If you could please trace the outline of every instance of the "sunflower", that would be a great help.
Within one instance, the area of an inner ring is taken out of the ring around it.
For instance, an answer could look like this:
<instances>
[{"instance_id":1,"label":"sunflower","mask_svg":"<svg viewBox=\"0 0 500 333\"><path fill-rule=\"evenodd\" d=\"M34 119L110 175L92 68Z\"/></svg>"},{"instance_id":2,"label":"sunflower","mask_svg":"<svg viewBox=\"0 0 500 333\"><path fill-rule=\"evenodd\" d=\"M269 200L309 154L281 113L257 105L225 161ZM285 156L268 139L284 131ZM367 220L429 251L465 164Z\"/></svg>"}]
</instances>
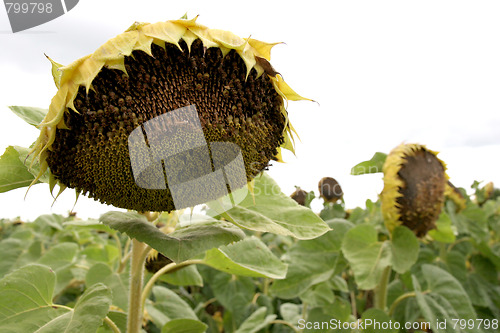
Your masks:
<instances>
[{"instance_id":1,"label":"sunflower","mask_svg":"<svg viewBox=\"0 0 500 333\"><path fill-rule=\"evenodd\" d=\"M382 212L387 229L391 232L398 225L405 225L419 237L425 236L429 230L435 228L435 222L439 216L445 199L444 194L448 178L445 164L437 157L437 153L427 149L425 146L416 144L402 144L394 149L387 157L383 167L384 179L384 188L381 195Z\"/></svg>"},{"instance_id":2,"label":"sunflower","mask_svg":"<svg viewBox=\"0 0 500 333\"><path fill-rule=\"evenodd\" d=\"M342 189L340 185L334 178L330 177L324 177L319 181L318 186L320 197L324 199L326 203L327 202L331 203L335 203L343 197L343 193Z\"/></svg>"},{"instance_id":3,"label":"sunflower","mask_svg":"<svg viewBox=\"0 0 500 333\"><path fill-rule=\"evenodd\" d=\"M289 196L300 205L305 206L306 201L308 193L309 192L307 192L299 187L297 187L295 191Z\"/></svg>"},{"instance_id":4,"label":"sunflower","mask_svg":"<svg viewBox=\"0 0 500 333\"><path fill-rule=\"evenodd\" d=\"M40 135L32 151L40 161L42 168L39 176L49 169L52 189L57 182L63 190L68 187L106 204L139 211L168 211L188 207L174 204L172 182L165 181L170 177L180 182L188 182L203 175L207 167L214 172L220 167L215 160L204 164L200 162L208 152L214 157L218 152L236 159L240 153L245 176L240 188L268 166L271 160L281 161L281 147L293 150L293 128L288 119L286 108L288 100L305 100L288 86L270 64L270 51L277 43L268 43L250 38L241 38L228 31L210 29L197 23L195 18L155 23L135 23L123 33L109 40L93 53L65 66L52 61L54 80L58 90L51 102L48 114L40 125ZM206 187L194 195L204 198L213 191L212 183L207 182ZM169 160L150 156L157 154L167 154L175 152L177 157ZM230 188L231 174L226 174L228 193L236 188ZM161 187L150 183L159 179L164 181ZM157 152L152 152L153 145L162 146Z\"/></svg>"}]
</instances>

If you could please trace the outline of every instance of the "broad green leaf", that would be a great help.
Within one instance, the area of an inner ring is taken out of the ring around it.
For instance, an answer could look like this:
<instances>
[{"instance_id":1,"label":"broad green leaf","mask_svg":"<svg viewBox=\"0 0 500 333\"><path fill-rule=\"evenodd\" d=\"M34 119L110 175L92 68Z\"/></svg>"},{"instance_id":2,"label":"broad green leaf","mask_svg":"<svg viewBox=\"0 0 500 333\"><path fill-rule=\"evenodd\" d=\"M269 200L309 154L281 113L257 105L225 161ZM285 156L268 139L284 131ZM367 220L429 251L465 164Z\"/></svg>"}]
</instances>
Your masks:
<instances>
[{"instance_id":1,"label":"broad green leaf","mask_svg":"<svg viewBox=\"0 0 500 333\"><path fill-rule=\"evenodd\" d=\"M416 300L423 317L427 320L425 321L431 324L429 328L434 332L438 333L442 333L463 332L455 330L450 326L448 325L442 328L437 327L436 325L441 326L443 322L452 323L453 313L450 317L449 310L456 315L452 309L448 309L444 306L440 304L432 297L422 292L420 285L416 277L412 276L413 280L413 284L415 288Z\"/></svg>"},{"instance_id":2,"label":"broad green leaf","mask_svg":"<svg viewBox=\"0 0 500 333\"><path fill-rule=\"evenodd\" d=\"M288 196L284 194L274 180L264 172L261 176L256 177L253 189L253 194L248 194L244 200L233 207L232 203L224 202L210 203L209 207L213 210L211 214L220 214L215 212L224 211L223 206L229 209L220 215L226 218L243 228L263 232L269 232L282 235L292 236L299 239L313 239L325 233L329 230L328 225L322 220L310 209L299 205L292 199Z\"/></svg>"},{"instance_id":3,"label":"broad green leaf","mask_svg":"<svg viewBox=\"0 0 500 333\"><path fill-rule=\"evenodd\" d=\"M335 299L335 295L333 291L327 282L322 282L322 283L315 285L308 289L303 293L299 296L303 303L307 303L309 305L313 307L317 306L322 307L333 303Z\"/></svg>"},{"instance_id":4,"label":"broad green leaf","mask_svg":"<svg viewBox=\"0 0 500 333\"><path fill-rule=\"evenodd\" d=\"M207 285L209 285L217 301L225 308L227 312L231 312L234 321L237 325L242 323L247 315L247 309L255 295L256 288L254 283L251 278L242 276L233 275L217 271L212 271L212 273L207 276L208 281Z\"/></svg>"},{"instance_id":5,"label":"broad green leaf","mask_svg":"<svg viewBox=\"0 0 500 333\"><path fill-rule=\"evenodd\" d=\"M394 328L394 321L383 311L379 309L371 308L364 312L363 313L361 319L363 323L363 328L364 326L363 332L372 333L370 332L377 333L381 332L388 333L397 333L398 330Z\"/></svg>"},{"instance_id":6,"label":"broad green leaf","mask_svg":"<svg viewBox=\"0 0 500 333\"><path fill-rule=\"evenodd\" d=\"M56 278L55 274L49 267L36 264L26 266L11 273L0 280L0 331L17 333L34 332L95 332L108 312L110 304L110 291L101 284L94 285L86 290L77 302L74 309L62 308L52 303Z\"/></svg>"},{"instance_id":7,"label":"broad green leaf","mask_svg":"<svg viewBox=\"0 0 500 333\"><path fill-rule=\"evenodd\" d=\"M161 275L159 279L160 280L176 286L198 286L203 287L203 279L198 270L196 265L191 265L174 271L170 273Z\"/></svg>"},{"instance_id":8,"label":"broad green leaf","mask_svg":"<svg viewBox=\"0 0 500 333\"><path fill-rule=\"evenodd\" d=\"M401 274L405 272L411 268L418 258L419 248L419 243L415 235L411 230L404 226L398 226L393 230L391 242L392 264L392 268L397 272Z\"/></svg>"},{"instance_id":9,"label":"broad green leaf","mask_svg":"<svg viewBox=\"0 0 500 333\"><path fill-rule=\"evenodd\" d=\"M448 300L452 307L457 313L460 316L457 318L470 319L475 319L475 312L465 291L460 284L451 274L436 266L432 265L422 265L422 273L428 284L428 288L432 294L437 294Z\"/></svg>"},{"instance_id":10,"label":"broad green leaf","mask_svg":"<svg viewBox=\"0 0 500 333\"><path fill-rule=\"evenodd\" d=\"M384 269L391 264L391 250L389 242L379 242L377 236L377 232L374 226L363 224L354 227L347 232L344 238L342 249L344 255L349 262L354 273L356 281L360 289L373 289L378 283Z\"/></svg>"},{"instance_id":11,"label":"broad green leaf","mask_svg":"<svg viewBox=\"0 0 500 333\"><path fill-rule=\"evenodd\" d=\"M95 332L101 325L109 310L109 306L111 305L111 293L109 289L102 284L96 284L86 289L84 293L81 295L76 304L73 311L69 312L54 319L48 323L42 328L37 331L42 333L57 332Z\"/></svg>"},{"instance_id":12,"label":"broad green leaf","mask_svg":"<svg viewBox=\"0 0 500 333\"><path fill-rule=\"evenodd\" d=\"M227 245L212 249L206 252L203 262L207 265L219 270L232 274L238 275L258 277L268 277L278 279L282 279L286 276L287 266L272 253L265 244L256 237L252 236L232 244Z\"/></svg>"},{"instance_id":13,"label":"broad green leaf","mask_svg":"<svg viewBox=\"0 0 500 333\"><path fill-rule=\"evenodd\" d=\"M387 157L387 154L379 152L376 152L370 160L362 162L354 166L351 170L351 175L358 175L374 173L382 172L383 166Z\"/></svg>"},{"instance_id":14,"label":"broad green leaf","mask_svg":"<svg viewBox=\"0 0 500 333\"><path fill-rule=\"evenodd\" d=\"M75 257L77 253L78 249L78 245L74 243L64 243L58 244L50 248L38 261L38 263L48 266L55 271L57 278L56 289L55 293L57 294L64 289L73 278L73 275L71 271L71 267L73 266Z\"/></svg>"},{"instance_id":15,"label":"broad green leaf","mask_svg":"<svg viewBox=\"0 0 500 333\"><path fill-rule=\"evenodd\" d=\"M449 273L453 275L457 280L463 284L466 282L467 278L466 257L458 251L452 251L448 253L447 252L445 260L447 268Z\"/></svg>"},{"instance_id":16,"label":"broad green leaf","mask_svg":"<svg viewBox=\"0 0 500 333\"><path fill-rule=\"evenodd\" d=\"M197 316L189 305L173 291L161 286L154 286L152 292L154 297L154 301L149 300L146 304L146 309L153 322L158 328L162 328L168 321L175 319L189 319L198 320Z\"/></svg>"},{"instance_id":17,"label":"broad green leaf","mask_svg":"<svg viewBox=\"0 0 500 333\"><path fill-rule=\"evenodd\" d=\"M274 315L267 315L267 310L265 307L261 307L258 309L244 321L242 325L234 333L253 333L257 332L266 327L278 316Z\"/></svg>"},{"instance_id":18,"label":"broad green leaf","mask_svg":"<svg viewBox=\"0 0 500 333\"><path fill-rule=\"evenodd\" d=\"M336 332L334 333L341 332L349 333L353 330L343 328L343 323L348 324L352 321L351 312L351 307L349 303L340 297L336 297L334 303L328 306L311 308L309 311L306 319L300 319L297 323L297 327L305 332L312 333L320 332L325 333ZM353 322L353 327L355 326Z\"/></svg>"},{"instance_id":19,"label":"broad green leaf","mask_svg":"<svg viewBox=\"0 0 500 333\"><path fill-rule=\"evenodd\" d=\"M18 239L8 238L0 241L0 251L2 258L0 261L0 277L4 276L7 273L18 266L18 262L22 254L27 250L24 243Z\"/></svg>"},{"instance_id":20,"label":"broad green leaf","mask_svg":"<svg viewBox=\"0 0 500 333\"><path fill-rule=\"evenodd\" d=\"M345 220L339 219L335 219L328 222L328 225L333 229L322 236L315 239L299 241L291 248L287 255L289 265L286 279L275 281L270 289L272 294L285 299L290 299L296 297L312 286L330 279L335 270L336 265L344 234L352 227L351 223Z\"/></svg>"},{"instance_id":21,"label":"broad green leaf","mask_svg":"<svg viewBox=\"0 0 500 333\"><path fill-rule=\"evenodd\" d=\"M345 292L349 292L347 283L345 279L338 275L334 275L329 281L329 283L332 289L335 290Z\"/></svg>"},{"instance_id":22,"label":"broad green leaf","mask_svg":"<svg viewBox=\"0 0 500 333\"><path fill-rule=\"evenodd\" d=\"M88 271L85 277L85 284L88 286L98 283L102 283L110 289L112 293L112 304L124 311L128 311L128 296L129 292L128 277L128 273L118 274L113 272L109 266L103 263L95 263Z\"/></svg>"},{"instance_id":23,"label":"broad green leaf","mask_svg":"<svg viewBox=\"0 0 500 333\"><path fill-rule=\"evenodd\" d=\"M436 229L431 229L428 233L434 240L445 243L451 243L455 242L456 238L452 226L452 222L448 214L443 211L436 222Z\"/></svg>"},{"instance_id":24,"label":"broad green leaf","mask_svg":"<svg viewBox=\"0 0 500 333\"><path fill-rule=\"evenodd\" d=\"M100 221L108 226L142 242L146 243L156 250L175 262L181 262L186 260L209 249L240 240L244 237L244 233L239 229L228 223L219 222L215 223L198 223L179 229L168 235L159 230L142 215L136 213L126 212L109 212L104 214L100 217Z\"/></svg>"},{"instance_id":25,"label":"broad green leaf","mask_svg":"<svg viewBox=\"0 0 500 333\"><path fill-rule=\"evenodd\" d=\"M112 310L110 310L107 315L107 316L118 328L122 333L125 333L127 329L127 314L123 312ZM98 333L116 333L105 323L104 322L97 332Z\"/></svg>"},{"instance_id":26,"label":"broad green leaf","mask_svg":"<svg viewBox=\"0 0 500 333\"><path fill-rule=\"evenodd\" d=\"M284 303L280 306L279 310L282 318L286 321L293 324L296 324L301 317L301 313L302 307L300 304L288 303Z\"/></svg>"},{"instance_id":27,"label":"broad green leaf","mask_svg":"<svg viewBox=\"0 0 500 333\"><path fill-rule=\"evenodd\" d=\"M118 260L119 253L119 249L114 245L98 243L87 245L84 250L80 252L84 257L85 255L85 260L91 264L98 262L103 262L109 265L113 265L114 262Z\"/></svg>"},{"instance_id":28,"label":"broad green leaf","mask_svg":"<svg viewBox=\"0 0 500 333\"><path fill-rule=\"evenodd\" d=\"M191 319L175 319L166 323L162 328L161 333L204 333L208 327L207 325L200 321Z\"/></svg>"},{"instance_id":29,"label":"broad green leaf","mask_svg":"<svg viewBox=\"0 0 500 333\"><path fill-rule=\"evenodd\" d=\"M27 148L18 146L13 146L19 154L19 159L27 169L32 175L33 177L37 177L40 172L40 165L37 159L33 164L32 162L35 155L33 154L29 155L30 149L31 148ZM49 183L49 174L47 170L39 179L39 182Z\"/></svg>"},{"instance_id":30,"label":"broad green leaf","mask_svg":"<svg viewBox=\"0 0 500 333\"><path fill-rule=\"evenodd\" d=\"M38 265L28 265L11 273L0 280L0 331L5 332L17 332L22 333L35 331L54 319L65 314L69 310L58 308L55 309L51 307L55 283L55 274L49 267Z\"/></svg>"},{"instance_id":31,"label":"broad green leaf","mask_svg":"<svg viewBox=\"0 0 500 333\"><path fill-rule=\"evenodd\" d=\"M112 234L116 234L116 230L111 229L111 228L106 225L101 223L97 220L90 219L88 220L80 220L65 222L62 224L65 226L81 228L85 228L102 231Z\"/></svg>"},{"instance_id":32,"label":"broad green leaf","mask_svg":"<svg viewBox=\"0 0 500 333\"><path fill-rule=\"evenodd\" d=\"M36 107L20 106L9 106L10 110L14 112L18 116L26 122L31 125L36 126L40 124L49 110L41 108Z\"/></svg>"},{"instance_id":33,"label":"broad green leaf","mask_svg":"<svg viewBox=\"0 0 500 333\"><path fill-rule=\"evenodd\" d=\"M21 161L19 153L14 146L9 146L4 153L0 158L0 193L6 192L15 189L25 187L30 185L34 178L34 177L28 170L27 166Z\"/></svg>"},{"instance_id":34,"label":"broad green leaf","mask_svg":"<svg viewBox=\"0 0 500 333\"><path fill-rule=\"evenodd\" d=\"M51 229L59 230L59 231L63 230L62 224L64 219L61 215L53 214L45 214L37 217L33 222L34 225L36 230L41 230L42 232L51 234L53 230ZM50 231L49 231L45 229L50 229Z\"/></svg>"},{"instance_id":35,"label":"broad green leaf","mask_svg":"<svg viewBox=\"0 0 500 333\"><path fill-rule=\"evenodd\" d=\"M460 283L449 273L439 267L425 264L422 268L423 277L426 281L427 287L426 293L421 292L419 281L413 276L413 283L415 287L416 297L418 305L424 317L429 321L434 332L481 332L474 329L463 330L458 327L451 326L452 320L457 318L467 320L472 319L476 319L476 314L467 294ZM448 323L447 327L439 327L438 322L443 322L445 319Z\"/></svg>"}]
</instances>

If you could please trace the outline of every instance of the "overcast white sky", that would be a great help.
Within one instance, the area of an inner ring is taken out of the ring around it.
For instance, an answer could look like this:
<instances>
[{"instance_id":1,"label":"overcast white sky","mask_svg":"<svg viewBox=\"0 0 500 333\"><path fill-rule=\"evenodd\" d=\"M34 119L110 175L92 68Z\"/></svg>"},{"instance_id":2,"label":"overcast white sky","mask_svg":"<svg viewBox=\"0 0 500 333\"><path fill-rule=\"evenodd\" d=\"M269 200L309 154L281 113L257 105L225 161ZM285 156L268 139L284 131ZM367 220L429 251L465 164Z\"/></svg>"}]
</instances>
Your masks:
<instances>
[{"instance_id":1,"label":"overcast white sky","mask_svg":"<svg viewBox=\"0 0 500 333\"><path fill-rule=\"evenodd\" d=\"M60 63L67 64L93 51L107 40L122 32L135 21L152 22L176 19L187 12L190 18L200 13L198 22L207 26L231 31L243 37L248 36L270 42L281 41L287 43L273 48L271 63L297 92L318 101L319 105L305 101L289 103L290 119L302 138L296 149L297 157L286 155L287 163L272 166L270 173L288 195L294 191L294 184L317 192L317 183L324 175L336 178L344 189L347 208L363 206L366 199L376 199L383 186L381 174L351 177L350 168L359 162L370 158L376 151L388 152L402 142L426 144L428 148L442 152L438 155L447 163L449 176L454 184L468 189L475 179L500 183L498 171L500 142L500 1L316 1L312 0L299 2L254 0L250 2L228 1L112 1L80 0L79 4L67 14L41 26L13 35L4 9L0 7L0 155L8 145L28 146L37 138L37 131L9 112L8 105L27 105L47 108L56 91L44 52ZM25 188L0 194L0 217L21 216L28 219L50 212L65 213L72 208L75 197L73 191L67 190L53 206L46 184L34 186L24 200ZM74 208L78 215L96 217L111 208L82 197Z\"/></svg>"}]
</instances>

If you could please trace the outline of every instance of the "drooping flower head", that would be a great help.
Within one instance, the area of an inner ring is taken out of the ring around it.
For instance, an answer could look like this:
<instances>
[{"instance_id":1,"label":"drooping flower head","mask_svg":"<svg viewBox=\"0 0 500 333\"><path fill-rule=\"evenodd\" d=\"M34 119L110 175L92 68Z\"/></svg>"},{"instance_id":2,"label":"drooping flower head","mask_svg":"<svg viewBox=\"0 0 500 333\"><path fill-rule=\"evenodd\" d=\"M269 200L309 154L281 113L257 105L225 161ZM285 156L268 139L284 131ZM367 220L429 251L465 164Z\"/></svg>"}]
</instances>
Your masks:
<instances>
[{"instance_id":1,"label":"drooping flower head","mask_svg":"<svg viewBox=\"0 0 500 333\"><path fill-rule=\"evenodd\" d=\"M304 99L290 88L269 63L271 48L275 45L250 38L241 38L228 31L210 29L197 23L196 18L155 23L136 23L123 33L111 39L93 53L64 67L52 61L54 79L58 90L40 127L41 133L32 152L39 158L42 169L41 174L49 167L51 175L51 188L57 183L63 188L70 187L99 201L119 207L141 211L168 211L181 208L173 205L172 188L167 185L163 188L139 184L134 165L144 172L149 165L136 165L132 157L152 161L151 148L157 139L162 142L162 153L183 152L171 167L166 159L146 172L168 181L170 175L165 170L170 166L178 179L191 182L189 170L197 168L196 155L205 142L213 157L225 148L231 156L231 146L217 146L211 143L225 142L237 145L241 151L247 182L267 167L270 160L281 160L280 147L293 150L292 126L288 120L286 101ZM183 111L195 112L196 118L192 123L183 118ZM211 164L214 173L220 169L214 158ZM164 134L154 138L150 136L154 129ZM231 175L224 174L229 185ZM181 136L173 141L167 137ZM207 185L206 192L214 190ZM185 133L194 133L193 138Z\"/></svg>"},{"instance_id":2,"label":"drooping flower head","mask_svg":"<svg viewBox=\"0 0 500 333\"><path fill-rule=\"evenodd\" d=\"M421 145L415 144L402 144L391 151L386 160L383 167L384 179L384 188L381 195L382 212L387 229L391 232L398 225L405 225L419 237L425 236L429 230L435 228L435 222L439 216L444 202L444 192L448 178L445 164L437 157L437 153L432 151Z\"/></svg>"},{"instance_id":3,"label":"drooping flower head","mask_svg":"<svg viewBox=\"0 0 500 333\"><path fill-rule=\"evenodd\" d=\"M318 186L320 197L324 199L326 203L327 202L331 203L335 203L343 197L343 193L342 189L340 185L334 178L330 177L324 177L319 181Z\"/></svg>"}]
</instances>

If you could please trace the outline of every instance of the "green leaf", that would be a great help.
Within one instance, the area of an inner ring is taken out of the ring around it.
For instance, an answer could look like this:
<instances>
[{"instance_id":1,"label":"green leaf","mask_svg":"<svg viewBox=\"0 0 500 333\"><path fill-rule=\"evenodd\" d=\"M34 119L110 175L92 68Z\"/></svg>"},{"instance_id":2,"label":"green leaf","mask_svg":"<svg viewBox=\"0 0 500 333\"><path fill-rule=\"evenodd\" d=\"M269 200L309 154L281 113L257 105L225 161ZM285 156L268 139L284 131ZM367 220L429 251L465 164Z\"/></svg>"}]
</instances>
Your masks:
<instances>
[{"instance_id":1,"label":"green leaf","mask_svg":"<svg viewBox=\"0 0 500 333\"><path fill-rule=\"evenodd\" d=\"M236 324L237 325L243 322L245 318L248 314L247 309L255 295L255 285L251 278L242 276L238 276L216 271L212 271L207 278L209 282L207 283L213 292L215 299L225 308L227 312L231 312L233 318Z\"/></svg>"},{"instance_id":2,"label":"green leaf","mask_svg":"<svg viewBox=\"0 0 500 333\"><path fill-rule=\"evenodd\" d=\"M475 319L475 312L465 291L461 285L451 274L436 266L432 265L422 265L422 271L423 275L428 284L428 288L432 294L437 294L448 300L452 307L457 313L460 316L457 318L470 319Z\"/></svg>"},{"instance_id":3,"label":"green leaf","mask_svg":"<svg viewBox=\"0 0 500 333\"><path fill-rule=\"evenodd\" d=\"M26 122L31 125L36 126L40 124L44 118L48 111L49 110L36 107L20 106L9 106L10 109L18 116Z\"/></svg>"},{"instance_id":4,"label":"green leaf","mask_svg":"<svg viewBox=\"0 0 500 333\"><path fill-rule=\"evenodd\" d=\"M232 274L239 275L257 277L268 277L278 279L282 279L286 276L287 266L270 251L265 244L256 237L252 236L232 244L227 245L212 249L206 252L203 262L207 265L219 270Z\"/></svg>"},{"instance_id":5,"label":"green leaf","mask_svg":"<svg viewBox=\"0 0 500 333\"><path fill-rule=\"evenodd\" d=\"M34 177L28 170L27 166L21 161L19 153L14 146L9 146L4 153L0 158L0 193L6 192L15 189L25 187L30 185L34 178Z\"/></svg>"},{"instance_id":6,"label":"green leaf","mask_svg":"<svg viewBox=\"0 0 500 333\"><path fill-rule=\"evenodd\" d=\"M128 282L128 273L118 274L113 272L109 266L103 263L95 263L88 271L85 277L85 283L89 286L100 282L107 286L112 291L112 304L124 311L128 311L128 295L129 291Z\"/></svg>"},{"instance_id":7,"label":"green leaf","mask_svg":"<svg viewBox=\"0 0 500 333\"><path fill-rule=\"evenodd\" d=\"M382 172L383 166L387 157L387 154L379 152L376 152L370 160L362 162L354 166L351 170L351 175L358 175L374 173Z\"/></svg>"},{"instance_id":8,"label":"green leaf","mask_svg":"<svg viewBox=\"0 0 500 333\"><path fill-rule=\"evenodd\" d=\"M266 307L261 307L258 309L244 321L242 325L234 333L254 333L268 326L277 316L275 315L267 315L267 311Z\"/></svg>"},{"instance_id":9,"label":"green leaf","mask_svg":"<svg viewBox=\"0 0 500 333\"><path fill-rule=\"evenodd\" d=\"M304 293L299 296L303 303L307 303L309 305L314 307L317 306L322 307L333 303L335 299L335 295L333 291L330 287L327 281L313 286L305 291Z\"/></svg>"},{"instance_id":10,"label":"green leaf","mask_svg":"<svg viewBox=\"0 0 500 333\"><path fill-rule=\"evenodd\" d=\"M71 268L74 263L74 259L78 250L78 245L74 243L65 242L65 243L57 244L49 249L38 261L38 263L48 266L56 273L57 278L56 289L55 293L57 294L65 288L73 278L73 273L72 275Z\"/></svg>"},{"instance_id":11,"label":"green leaf","mask_svg":"<svg viewBox=\"0 0 500 333\"><path fill-rule=\"evenodd\" d=\"M0 331L17 333L34 332L95 332L108 312L110 304L110 291L102 284L95 285L87 289L80 297L76 304L74 309L62 308L52 303L56 278L55 274L49 267L36 264L26 266L11 273L0 280Z\"/></svg>"},{"instance_id":12,"label":"green leaf","mask_svg":"<svg viewBox=\"0 0 500 333\"><path fill-rule=\"evenodd\" d=\"M106 225L101 223L97 220L91 219L87 220L80 220L65 222L63 224L64 226L82 228L96 230L102 231L106 232L110 234L114 234L117 232Z\"/></svg>"},{"instance_id":13,"label":"green leaf","mask_svg":"<svg viewBox=\"0 0 500 333\"><path fill-rule=\"evenodd\" d=\"M107 316L118 328L122 333L125 333L127 329L127 314L123 312L120 311L110 310L107 315ZM98 333L114 333L110 327L105 323L103 323L103 324L97 332Z\"/></svg>"},{"instance_id":14,"label":"green leaf","mask_svg":"<svg viewBox=\"0 0 500 333\"><path fill-rule=\"evenodd\" d=\"M356 281L360 289L373 289L378 283L384 269L391 264L391 250L389 242L378 242L377 233L375 226L364 224L355 226L347 232L344 238L342 249L344 255L349 262L354 273Z\"/></svg>"},{"instance_id":15,"label":"green leaf","mask_svg":"<svg viewBox=\"0 0 500 333\"><path fill-rule=\"evenodd\" d=\"M208 205L213 210L211 214L219 214L242 228L263 232L269 232L282 235L292 236L299 239L313 239L325 233L329 230L328 226L310 209L297 204L293 199L281 192L281 190L274 180L264 172L262 176L256 177L254 185L254 197L249 193L243 201L233 207L231 203L220 201L216 203L213 202ZM219 213L224 210L226 213Z\"/></svg>"},{"instance_id":16,"label":"green leaf","mask_svg":"<svg viewBox=\"0 0 500 333\"><path fill-rule=\"evenodd\" d=\"M80 297L77 302L73 311L67 313L51 321L37 332L95 332L101 325L109 310L109 306L111 305L111 293L109 289L102 284L96 284L86 289L84 293Z\"/></svg>"},{"instance_id":17,"label":"green leaf","mask_svg":"<svg viewBox=\"0 0 500 333\"><path fill-rule=\"evenodd\" d=\"M198 223L179 229L168 235L158 229L143 216L139 214L130 212L109 212L102 215L99 220L106 225L142 242L146 243L156 250L175 262L181 262L186 260L209 249L240 240L244 237L244 233L239 229L228 223L218 222Z\"/></svg>"},{"instance_id":18,"label":"green leaf","mask_svg":"<svg viewBox=\"0 0 500 333\"><path fill-rule=\"evenodd\" d=\"M17 267L19 259L23 253L27 250L24 243L18 239L8 238L0 241L0 251L2 258L0 261L0 277L4 275L12 270Z\"/></svg>"},{"instance_id":19,"label":"green leaf","mask_svg":"<svg viewBox=\"0 0 500 333\"><path fill-rule=\"evenodd\" d=\"M286 321L290 323L296 324L301 317L301 314L302 306L298 304L290 303L284 303L280 306L279 310L282 318Z\"/></svg>"},{"instance_id":20,"label":"green leaf","mask_svg":"<svg viewBox=\"0 0 500 333\"><path fill-rule=\"evenodd\" d=\"M327 223L333 229L322 236L312 240L306 240L297 242L290 250L287 255L289 264L287 278L283 280L274 281L270 289L272 294L285 299L290 299L298 296L312 286L330 279L335 270L336 265L344 234L353 226L350 222L342 219L335 219Z\"/></svg>"},{"instance_id":21,"label":"green leaf","mask_svg":"<svg viewBox=\"0 0 500 333\"><path fill-rule=\"evenodd\" d=\"M411 230L404 226L398 226L393 230L391 242L392 264L392 268L397 272L401 274L409 270L418 259L419 248L419 244L418 240L415 235Z\"/></svg>"},{"instance_id":22,"label":"green leaf","mask_svg":"<svg viewBox=\"0 0 500 333\"><path fill-rule=\"evenodd\" d=\"M29 265L13 272L3 278L0 282L0 331L18 332L22 333L27 332L33 332L51 320L69 311L65 309L54 309L51 307L53 294L55 283L55 273L46 266L36 265Z\"/></svg>"},{"instance_id":23,"label":"green leaf","mask_svg":"<svg viewBox=\"0 0 500 333\"><path fill-rule=\"evenodd\" d=\"M37 160L32 164L33 159L36 158L34 154L29 155L31 149L29 148L22 147L18 146L14 146L14 147L17 151L19 154L19 158L21 162L25 165L28 171L34 176L33 179L39 175L40 171L40 165L38 160ZM39 182L49 183L49 174L47 170L39 179Z\"/></svg>"},{"instance_id":24,"label":"green leaf","mask_svg":"<svg viewBox=\"0 0 500 333\"><path fill-rule=\"evenodd\" d=\"M436 222L436 229L431 229L428 233L434 240L445 243L451 243L455 242L456 238L452 226L452 222L448 214L443 211Z\"/></svg>"},{"instance_id":25,"label":"green leaf","mask_svg":"<svg viewBox=\"0 0 500 333\"><path fill-rule=\"evenodd\" d=\"M146 310L151 317L153 322L158 328L162 328L168 321L175 319L187 319L198 320L197 316L189 305L173 291L161 286L154 286L152 292L155 300L146 302Z\"/></svg>"},{"instance_id":26,"label":"green leaf","mask_svg":"<svg viewBox=\"0 0 500 333\"><path fill-rule=\"evenodd\" d=\"M476 319L476 314L467 294L461 285L451 274L440 268L432 265L422 265L423 278L425 279L427 286L425 293L421 291L420 284L416 277L413 275L413 284L415 288L417 302L421 312L427 321L429 321L434 332L480 332L480 330L463 330L458 327L452 327L453 319L457 319L472 320ZM448 325L437 325L438 322L443 322L445 319Z\"/></svg>"},{"instance_id":27,"label":"green leaf","mask_svg":"<svg viewBox=\"0 0 500 333\"><path fill-rule=\"evenodd\" d=\"M185 267L166 274L161 275L159 279L160 280L176 286L198 286L203 287L203 279L197 269L196 265L191 265Z\"/></svg>"},{"instance_id":28,"label":"green leaf","mask_svg":"<svg viewBox=\"0 0 500 333\"><path fill-rule=\"evenodd\" d=\"M206 324L197 320L189 319L176 319L168 322L162 327L161 333L204 333L208 327Z\"/></svg>"},{"instance_id":29,"label":"green leaf","mask_svg":"<svg viewBox=\"0 0 500 333\"><path fill-rule=\"evenodd\" d=\"M58 230L61 231L63 230L62 224L64 219L61 215L53 214L45 214L37 217L33 223L36 227L37 230L41 230L44 233L51 234L53 230L52 229ZM51 229L48 232L47 229Z\"/></svg>"},{"instance_id":30,"label":"green leaf","mask_svg":"<svg viewBox=\"0 0 500 333\"><path fill-rule=\"evenodd\" d=\"M363 332L372 333L384 332L385 333L397 333L398 331L390 326L394 327L394 321L383 311L379 309L371 308L364 312L363 313L361 319L364 325Z\"/></svg>"}]
</instances>

